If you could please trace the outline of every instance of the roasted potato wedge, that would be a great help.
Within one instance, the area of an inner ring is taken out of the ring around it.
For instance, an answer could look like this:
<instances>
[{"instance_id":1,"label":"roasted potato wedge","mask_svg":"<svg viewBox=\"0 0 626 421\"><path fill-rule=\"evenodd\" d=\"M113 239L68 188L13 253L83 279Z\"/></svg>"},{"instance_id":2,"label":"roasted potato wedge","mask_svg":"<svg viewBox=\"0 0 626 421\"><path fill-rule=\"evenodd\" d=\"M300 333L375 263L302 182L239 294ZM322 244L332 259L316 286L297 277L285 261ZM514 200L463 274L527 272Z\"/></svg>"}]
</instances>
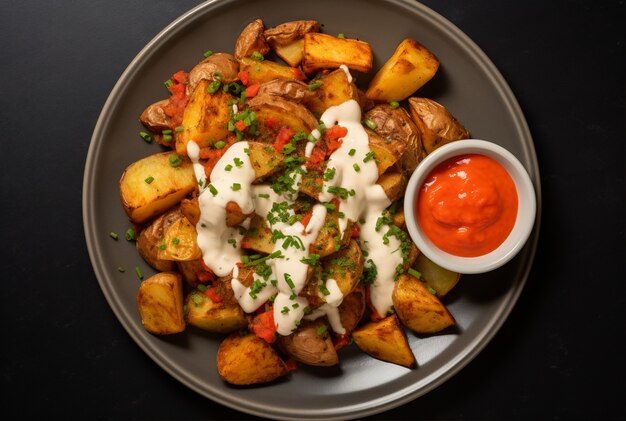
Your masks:
<instances>
[{"instance_id":1,"label":"roasted potato wedge","mask_svg":"<svg viewBox=\"0 0 626 421\"><path fill-rule=\"evenodd\" d=\"M140 285L137 297L138 308L144 328L149 332L156 334L172 334L181 332L185 330L186 326L183 316L183 298L182 279L179 273L173 272L160 272L144 280Z\"/></svg>"},{"instance_id":2,"label":"roasted potato wedge","mask_svg":"<svg viewBox=\"0 0 626 421\"><path fill-rule=\"evenodd\" d=\"M272 346L262 339L250 334L243 336L237 333L233 333L220 344L217 355L217 367L219 375L228 383L236 385L248 385L269 382L287 374L288 370L286 365Z\"/></svg>"},{"instance_id":3,"label":"roasted potato wedge","mask_svg":"<svg viewBox=\"0 0 626 421\"><path fill-rule=\"evenodd\" d=\"M180 134L176 136L176 151L182 155L186 155L187 151L187 144L192 140L197 143L200 148L208 147L211 141L217 141L226 138L229 133L227 125L230 119L230 110L229 101L233 98L229 93L225 93L222 89L218 89L214 94L207 91L210 82L206 79L202 79L189 97L188 103L183 114L182 126L185 128Z\"/></svg>"},{"instance_id":4,"label":"roasted potato wedge","mask_svg":"<svg viewBox=\"0 0 626 421\"><path fill-rule=\"evenodd\" d=\"M442 105L433 100L426 98L413 97L409 99L410 113L420 132L424 148L426 153L430 153L438 147L456 140L468 139L471 136L468 130Z\"/></svg>"},{"instance_id":5,"label":"roasted potato wedge","mask_svg":"<svg viewBox=\"0 0 626 421\"><path fill-rule=\"evenodd\" d=\"M188 324L213 333L230 333L247 327L248 321L242 309L237 303L229 304L222 302L214 302L202 292L198 290L194 290L188 294L185 301L186 307L185 319Z\"/></svg>"},{"instance_id":6,"label":"roasted potato wedge","mask_svg":"<svg viewBox=\"0 0 626 421\"><path fill-rule=\"evenodd\" d=\"M299 68L286 66L269 60L258 61L248 57L245 57L239 60L240 64L240 71L249 72L249 84L268 82L275 79L288 79L305 80L306 76L299 70Z\"/></svg>"},{"instance_id":7,"label":"roasted potato wedge","mask_svg":"<svg viewBox=\"0 0 626 421\"><path fill-rule=\"evenodd\" d=\"M413 353L409 345L404 331L395 314L393 314L377 322L370 322L352 332L352 337L356 345L363 351L375 358L409 368L416 368L416 361Z\"/></svg>"},{"instance_id":8,"label":"roasted potato wedge","mask_svg":"<svg viewBox=\"0 0 626 421\"><path fill-rule=\"evenodd\" d=\"M157 258L160 260L185 261L196 260L202 257L202 253L197 243L197 232L194 226L185 218L180 210L176 210L172 217L164 218L163 221L162 236L159 240L159 245L157 249Z\"/></svg>"},{"instance_id":9,"label":"roasted potato wedge","mask_svg":"<svg viewBox=\"0 0 626 421\"><path fill-rule=\"evenodd\" d=\"M280 336L277 343L283 352L297 361L301 362L308 365L319 366L332 366L339 363L339 359L331 338L326 323L320 319L312 322L304 321L302 323L295 332L287 336Z\"/></svg>"},{"instance_id":10,"label":"roasted potato wedge","mask_svg":"<svg viewBox=\"0 0 626 421\"><path fill-rule=\"evenodd\" d=\"M224 83L230 83L236 81L238 78L239 64L233 55L224 53L214 53L197 64L189 73L188 77L187 94L192 94L201 80L212 81L220 81Z\"/></svg>"},{"instance_id":11,"label":"roasted potato wedge","mask_svg":"<svg viewBox=\"0 0 626 421\"><path fill-rule=\"evenodd\" d=\"M435 333L455 324L454 318L440 300L428 290L427 286L416 278L410 275L401 275L395 285L392 296L393 304L397 315L404 325L416 333L420 334L431 333Z\"/></svg>"},{"instance_id":12,"label":"roasted potato wedge","mask_svg":"<svg viewBox=\"0 0 626 421\"><path fill-rule=\"evenodd\" d=\"M375 75L371 81L366 92L366 96L375 101L383 102L404 100L430 80L436 73L439 67L439 61L435 55L425 47L413 39L407 38L399 44L394 53Z\"/></svg>"},{"instance_id":13,"label":"roasted potato wedge","mask_svg":"<svg viewBox=\"0 0 626 421\"><path fill-rule=\"evenodd\" d=\"M164 232L163 231L164 223L166 218L171 218L174 212L170 211L161 215L154 220L138 234L136 241L136 246L139 253L150 266L159 271L165 272L176 270L176 263L172 260L159 258L159 249L163 241Z\"/></svg>"},{"instance_id":14,"label":"roasted potato wedge","mask_svg":"<svg viewBox=\"0 0 626 421\"><path fill-rule=\"evenodd\" d=\"M293 130L294 133L301 132L309 133L318 126L318 122L314 115L303 105L280 97L267 95L269 96L257 96L248 101L248 105L251 111L255 112L257 120L263 123L260 128L261 132L267 125L266 120L274 120L272 126L281 127L285 126ZM275 129L270 127L271 137L272 142L274 139Z\"/></svg>"},{"instance_id":15,"label":"roasted potato wedge","mask_svg":"<svg viewBox=\"0 0 626 421\"><path fill-rule=\"evenodd\" d=\"M235 51L235 57L238 59L251 56L254 52L264 55L268 52L270 48L264 36L264 22L260 19L255 19L245 27L236 40Z\"/></svg>"},{"instance_id":16,"label":"roasted potato wedge","mask_svg":"<svg viewBox=\"0 0 626 421\"><path fill-rule=\"evenodd\" d=\"M302 66L305 73L311 74L323 69L335 69L342 65L346 65L348 68L365 73L370 71L372 67L373 56L370 45L366 42L353 39L340 38L325 34L319 33L308 33L304 35L304 56L302 62Z\"/></svg>"},{"instance_id":17,"label":"roasted potato wedge","mask_svg":"<svg viewBox=\"0 0 626 421\"><path fill-rule=\"evenodd\" d=\"M285 156L277 151L269 145L261 142L249 141L248 144L249 153L248 155L252 166L255 172L255 177L257 180L268 176L274 173L280 168Z\"/></svg>"},{"instance_id":18,"label":"roasted potato wedge","mask_svg":"<svg viewBox=\"0 0 626 421\"><path fill-rule=\"evenodd\" d=\"M358 101L358 91L355 85L349 81L346 73L341 69L337 69L327 74L323 75L317 80L312 83L320 83L319 87L310 92L314 93L306 103L310 110L321 115L327 109L332 106L338 105L348 100L352 99ZM312 87L316 85L311 84Z\"/></svg>"},{"instance_id":19,"label":"roasted potato wedge","mask_svg":"<svg viewBox=\"0 0 626 421\"><path fill-rule=\"evenodd\" d=\"M445 269L433 262L421 253L416 259L412 266L416 270L421 274L420 280L436 292L437 297L442 298L457 284L461 277L459 273Z\"/></svg>"},{"instance_id":20,"label":"roasted potato wedge","mask_svg":"<svg viewBox=\"0 0 626 421\"><path fill-rule=\"evenodd\" d=\"M365 298L366 294L365 288L362 284L358 284L352 291L344 297L342 302L338 308L341 323L346 331L345 335L350 335L360 322L364 314L366 306Z\"/></svg>"},{"instance_id":21,"label":"roasted potato wedge","mask_svg":"<svg viewBox=\"0 0 626 421\"><path fill-rule=\"evenodd\" d=\"M190 286L194 288L200 283L198 276L199 273L205 271L201 263L201 259L195 259L197 260L185 261L178 261L174 262L178 271L181 275L184 281Z\"/></svg>"},{"instance_id":22,"label":"roasted potato wedge","mask_svg":"<svg viewBox=\"0 0 626 421\"><path fill-rule=\"evenodd\" d=\"M386 172L380 176L377 182L383 189L385 193L391 202L393 202L401 198L404 194L406 186L407 180L403 173L399 172Z\"/></svg>"},{"instance_id":23,"label":"roasted potato wedge","mask_svg":"<svg viewBox=\"0 0 626 421\"><path fill-rule=\"evenodd\" d=\"M166 100L161 100L147 107L142 113L139 118L140 122L153 132L162 132L160 131L171 129L172 124L172 118L167 115L164 110L164 107L168 105L169 100L165 99Z\"/></svg>"},{"instance_id":24,"label":"roasted potato wedge","mask_svg":"<svg viewBox=\"0 0 626 421\"><path fill-rule=\"evenodd\" d=\"M294 67L298 66L302 60L304 53L304 42L303 38L304 34L311 32L318 32L320 28L318 21L308 20L286 22L273 28L267 29L264 33L266 40L272 47L278 56L286 62L289 66Z\"/></svg>"},{"instance_id":25,"label":"roasted potato wedge","mask_svg":"<svg viewBox=\"0 0 626 421\"><path fill-rule=\"evenodd\" d=\"M241 244L242 248L266 254L272 253L275 244L271 241L272 231L268 228L264 218L257 215L254 215L251 219L249 228L247 230L242 240Z\"/></svg>"},{"instance_id":26,"label":"roasted potato wedge","mask_svg":"<svg viewBox=\"0 0 626 421\"><path fill-rule=\"evenodd\" d=\"M323 260L323 269L328 279L334 279L338 286L344 297L350 293L357 285L363 271L364 261L363 254L359 245L355 240L350 240L349 245Z\"/></svg>"},{"instance_id":27,"label":"roasted potato wedge","mask_svg":"<svg viewBox=\"0 0 626 421\"><path fill-rule=\"evenodd\" d=\"M378 170L379 175L384 173L400 159L406 148L405 144L399 141L391 139L385 139L370 129L366 129L369 139L369 147L371 151L373 151Z\"/></svg>"},{"instance_id":28,"label":"roasted potato wedge","mask_svg":"<svg viewBox=\"0 0 626 421\"><path fill-rule=\"evenodd\" d=\"M408 113L404 108L398 107L395 108L388 104L378 104L365 114L365 118L373 122L376 127L374 131L388 143L391 144L395 143L405 145L401 153L400 163L404 171L408 174L412 173L420 161L424 158L425 154L422 143L420 132Z\"/></svg>"},{"instance_id":29,"label":"roasted potato wedge","mask_svg":"<svg viewBox=\"0 0 626 421\"><path fill-rule=\"evenodd\" d=\"M307 102L315 94L308 87L308 85L301 81L294 79L274 79L274 80L261 84L257 96L262 97L267 95L281 97L287 100L299 103Z\"/></svg>"},{"instance_id":30,"label":"roasted potato wedge","mask_svg":"<svg viewBox=\"0 0 626 421\"><path fill-rule=\"evenodd\" d=\"M137 224L143 224L155 216L178 204L181 200L197 187L192 163L186 157L180 156L174 152L162 152L143 158L129 165L122 174L119 184L121 201L124 209L131 221ZM173 161L178 166L172 166Z\"/></svg>"}]
</instances>

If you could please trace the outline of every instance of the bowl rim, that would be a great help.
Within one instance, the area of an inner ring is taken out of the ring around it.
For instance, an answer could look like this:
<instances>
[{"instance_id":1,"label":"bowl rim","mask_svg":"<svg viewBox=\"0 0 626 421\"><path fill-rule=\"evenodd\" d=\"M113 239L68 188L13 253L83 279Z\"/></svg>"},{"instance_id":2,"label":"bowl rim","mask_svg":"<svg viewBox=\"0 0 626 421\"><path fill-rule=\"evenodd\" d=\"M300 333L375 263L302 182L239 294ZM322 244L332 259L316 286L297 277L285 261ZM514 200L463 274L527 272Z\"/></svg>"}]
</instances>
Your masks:
<instances>
[{"instance_id":1,"label":"bowl rim","mask_svg":"<svg viewBox=\"0 0 626 421\"><path fill-rule=\"evenodd\" d=\"M473 274L484 273L501 267L517 255L527 241L535 224L537 206L536 193L531 179L527 171L517 158L509 151L503 147L493 142L480 139L466 139L445 144L434 150L422 160L412 174L407 185L404 203L404 210L407 229L412 239L420 251L428 258L443 268L463 274ZM483 155L495 160L506 169L514 181L518 195L518 209L515 225L507 238L498 248L487 254L475 257L462 257L445 252L435 245L423 232L415 215L415 202L419 194L419 189L426 178L437 165L451 158L466 154L474 154Z\"/></svg>"}]
</instances>

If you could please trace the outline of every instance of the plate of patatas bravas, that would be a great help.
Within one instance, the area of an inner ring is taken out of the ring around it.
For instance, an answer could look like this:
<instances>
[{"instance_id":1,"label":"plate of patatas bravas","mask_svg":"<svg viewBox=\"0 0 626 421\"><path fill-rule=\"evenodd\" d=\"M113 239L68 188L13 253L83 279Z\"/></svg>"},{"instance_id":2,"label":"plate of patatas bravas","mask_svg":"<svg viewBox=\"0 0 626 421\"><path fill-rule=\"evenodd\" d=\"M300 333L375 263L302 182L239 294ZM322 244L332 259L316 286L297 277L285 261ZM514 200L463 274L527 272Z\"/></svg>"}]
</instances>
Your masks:
<instances>
[{"instance_id":1,"label":"plate of patatas bravas","mask_svg":"<svg viewBox=\"0 0 626 421\"><path fill-rule=\"evenodd\" d=\"M200 50L196 61L164 70L165 91L154 102L142 104L133 138L145 146L141 154L121 168L117 190L129 228L125 236L137 251L136 267L120 267L120 276L136 277L134 305L123 310L138 321L150 344L160 342L169 348L180 336L206 334L217 346L205 356L224 385L264 387L292 382L303 371L305 376L323 369L333 374L348 361L368 356L379 364L412 373L421 369L413 344L431 337L459 336L462 332L457 325L458 315L448 307L447 296L463 283L460 274L441 268L420 253L406 231L402 204L407 180L422 158L443 144L470 138L471 125L466 125L441 103L422 94L445 65L434 50L414 37L397 38L390 54L375 60L376 52L368 41L347 33L330 33L317 19L276 21L270 15L241 22L230 49Z\"/></svg>"},{"instance_id":2,"label":"plate of patatas bravas","mask_svg":"<svg viewBox=\"0 0 626 421\"><path fill-rule=\"evenodd\" d=\"M158 273L142 281L138 294L138 308L145 329L154 334L177 334L190 325L215 333L227 334L217 354L218 373L230 384L247 385L272 381L295 370L297 363L319 366L339 365L337 349L352 343L368 354L380 360L414 369L416 360L406 338L405 327L419 334L438 333L456 322L441 300L458 282L460 275L441 268L422 256L405 231L402 202L407 178L427 153L448 142L469 138L469 132L442 104L413 94L437 73L439 61L432 52L412 38L403 39L363 92L355 84L351 71L370 72L374 58L368 42L321 33L319 22L311 20L289 21L268 29L260 18L248 24L237 39L233 53L209 51L189 72L178 71L166 82L171 96L148 106L139 118L149 131L141 134L145 138L172 150L153 154L129 165L119 181L122 204L131 221L140 227L136 237L137 251ZM286 64L265 59L271 48ZM399 104L406 99L409 111Z\"/></svg>"}]
</instances>

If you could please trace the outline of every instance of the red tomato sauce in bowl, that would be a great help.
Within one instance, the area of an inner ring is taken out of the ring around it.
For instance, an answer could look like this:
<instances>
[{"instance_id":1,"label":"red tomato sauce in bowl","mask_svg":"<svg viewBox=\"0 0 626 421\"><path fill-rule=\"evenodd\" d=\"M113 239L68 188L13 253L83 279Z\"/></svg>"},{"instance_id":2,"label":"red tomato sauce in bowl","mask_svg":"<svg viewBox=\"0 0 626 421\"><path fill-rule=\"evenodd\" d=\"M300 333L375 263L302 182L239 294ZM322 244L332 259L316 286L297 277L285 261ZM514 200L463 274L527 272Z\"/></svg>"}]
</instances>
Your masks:
<instances>
[{"instance_id":1,"label":"red tomato sauce in bowl","mask_svg":"<svg viewBox=\"0 0 626 421\"><path fill-rule=\"evenodd\" d=\"M416 202L416 218L427 237L438 247L445 252L462 257L475 257L484 255L496 249L505 241L515 225L518 208L518 195L514 181L505 168L492 158L477 154L467 154L448 159L437 166L429 173L420 189Z\"/></svg>"}]
</instances>

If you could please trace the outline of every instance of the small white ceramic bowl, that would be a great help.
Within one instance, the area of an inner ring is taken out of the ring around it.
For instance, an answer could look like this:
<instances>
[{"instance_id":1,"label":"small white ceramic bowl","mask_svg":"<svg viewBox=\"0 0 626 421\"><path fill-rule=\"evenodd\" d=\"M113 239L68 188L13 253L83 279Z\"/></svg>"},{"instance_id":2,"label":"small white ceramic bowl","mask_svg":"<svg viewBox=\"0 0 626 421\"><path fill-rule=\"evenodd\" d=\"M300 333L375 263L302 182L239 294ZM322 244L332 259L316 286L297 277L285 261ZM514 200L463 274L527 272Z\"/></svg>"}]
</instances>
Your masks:
<instances>
[{"instance_id":1,"label":"small white ceramic bowl","mask_svg":"<svg viewBox=\"0 0 626 421\"><path fill-rule=\"evenodd\" d=\"M413 173L408 183L404 203L405 216L407 228L412 239L423 254L438 265L449 270L464 274L484 273L495 269L505 264L519 252L526 242L534 225L536 213L536 200L535 191L531 180L526 170L513 154L495 143L476 139L468 139L449 143L434 150L421 162ZM514 227L507 238L498 248L487 254L476 257L461 257L446 252L437 247L425 234L422 230L416 215L416 201L421 187L426 178L436 166L448 159L465 154L477 154L489 157L497 161L508 171L516 186L518 197L518 206L517 217Z\"/></svg>"}]
</instances>

